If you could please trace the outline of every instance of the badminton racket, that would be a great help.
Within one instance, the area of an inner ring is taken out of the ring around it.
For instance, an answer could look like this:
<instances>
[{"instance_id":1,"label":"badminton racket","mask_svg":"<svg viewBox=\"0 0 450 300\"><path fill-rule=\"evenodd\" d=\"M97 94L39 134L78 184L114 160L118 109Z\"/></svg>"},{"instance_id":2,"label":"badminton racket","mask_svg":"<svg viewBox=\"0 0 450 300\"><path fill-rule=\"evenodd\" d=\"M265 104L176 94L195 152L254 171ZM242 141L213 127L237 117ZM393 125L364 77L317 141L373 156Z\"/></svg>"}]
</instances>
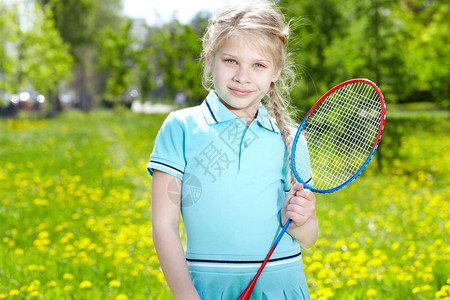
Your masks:
<instances>
[{"instance_id":1,"label":"badminton racket","mask_svg":"<svg viewBox=\"0 0 450 300\"><path fill-rule=\"evenodd\" d=\"M307 114L300 125L294 138L291 154L291 169L298 182L303 183L304 188L319 193L330 193L342 189L358 177L367 166L373 157L379 145L384 128L386 114L385 101L379 88L372 81L365 79L352 79L335 86L319 99ZM256 283L260 275L286 230L291 222L290 218L282 229L252 281L237 300L249 299Z\"/></svg>"}]
</instances>

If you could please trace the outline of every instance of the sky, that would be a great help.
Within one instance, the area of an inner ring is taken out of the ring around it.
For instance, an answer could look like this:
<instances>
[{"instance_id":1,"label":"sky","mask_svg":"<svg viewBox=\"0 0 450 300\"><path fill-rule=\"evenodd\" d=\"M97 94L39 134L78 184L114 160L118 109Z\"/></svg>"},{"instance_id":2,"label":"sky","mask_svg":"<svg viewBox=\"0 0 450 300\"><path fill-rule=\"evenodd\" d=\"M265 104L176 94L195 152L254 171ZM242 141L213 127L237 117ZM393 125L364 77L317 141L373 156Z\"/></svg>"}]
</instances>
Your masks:
<instances>
[{"instance_id":1,"label":"sky","mask_svg":"<svg viewBox=\"0 0 450 300\"><path fill-rule=\"evenodd\" d=\"M223 1L205 0L122 0L124 12L125 15L134 18L142 18L146 19L148 25L155 25L161 22L165 22L170 21L175 13L178 20L182 23L188 23L196 13L202 10L205 10L213 13L218 11L229 5L241 2L245 2L250 0L227 0Z\"/></svg>"}]
</instances>

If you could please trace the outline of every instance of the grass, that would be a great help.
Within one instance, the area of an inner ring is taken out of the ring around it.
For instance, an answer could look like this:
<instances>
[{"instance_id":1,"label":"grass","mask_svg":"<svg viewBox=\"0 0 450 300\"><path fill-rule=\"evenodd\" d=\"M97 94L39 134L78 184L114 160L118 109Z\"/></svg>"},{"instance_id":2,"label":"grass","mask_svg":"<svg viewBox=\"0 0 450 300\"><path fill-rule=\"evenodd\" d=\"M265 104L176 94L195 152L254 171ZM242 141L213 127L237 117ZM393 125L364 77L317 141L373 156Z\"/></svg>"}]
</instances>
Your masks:
<instances>
[{"instance_id":1,"label":"grass","mask_svg":"<svg viewBox=\"0 0 450 300\"><path fill-rule=\"evenodd\" d=\"M0 121L0 299L172 299L161 272L151 238L151 181L144 170L157 133L164 119L164 115L140 115L127 112L97 111L87 114L68 112L50 120L26 119ZM343 190L331 195L318 195L317 211L320 227L320 239L314 247L303 252L305 271L313 299L450 299L450 248L448 242L450 203L449 171L450 158L446 153L450 147L450 125L447 117L410 131L411 123L394 123L405 128L395 131L399 143L386 143L398 147L397 151L384 151L382 170L378 170L374 161L357 181Z\"/></svg>"}]
</instances>

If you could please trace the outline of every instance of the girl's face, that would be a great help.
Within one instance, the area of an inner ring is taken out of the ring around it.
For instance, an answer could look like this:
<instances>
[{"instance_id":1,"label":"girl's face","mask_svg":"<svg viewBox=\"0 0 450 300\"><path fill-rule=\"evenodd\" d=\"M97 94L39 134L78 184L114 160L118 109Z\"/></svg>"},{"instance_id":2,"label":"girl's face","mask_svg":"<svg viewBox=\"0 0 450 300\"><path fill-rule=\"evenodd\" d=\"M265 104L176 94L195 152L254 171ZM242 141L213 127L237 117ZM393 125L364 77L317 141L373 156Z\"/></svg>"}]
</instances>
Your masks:
<instances>
[{"instance_id":1,"label":"girl's face","mask_svg":"<svg viewBox=\"0 0 450 300\"><path fill-rule=\"evenodd\" d=\"M271 83L278 79L281 70L277 69L271 56L257 47L251 42L254 37L244 36L231 36L217 52L214 57L210 57L207 61L208 65L213 73L214 86L223 104L239 117L254 118L258 109L259 104L262 98L268 93Z\"/></svg>"}]
</instances>

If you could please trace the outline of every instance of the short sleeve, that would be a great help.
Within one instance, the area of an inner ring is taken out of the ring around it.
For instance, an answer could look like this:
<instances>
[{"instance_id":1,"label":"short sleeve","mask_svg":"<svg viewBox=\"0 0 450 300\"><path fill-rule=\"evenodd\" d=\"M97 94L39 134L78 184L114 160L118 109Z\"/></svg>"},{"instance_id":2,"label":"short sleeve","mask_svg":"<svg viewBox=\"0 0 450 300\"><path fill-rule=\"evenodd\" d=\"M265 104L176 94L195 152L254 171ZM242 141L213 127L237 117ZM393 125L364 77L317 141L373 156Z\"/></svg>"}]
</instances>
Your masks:
<instances>
[{"instance_id":1,"label":"short sleeve","mask_svg":"<svg viewBox=\"0 0 450 300\"><path fill-rule=\"evenodd\" d=\"M169 174L181 179L184 173L185 165L186 165L184 151L185 132L184 127L181 121L177 119L173 113L170 113L164 122L156 138L154 148L147 166L148 173L152 176L155 169Z\"/></svg>"}]
</instances>

